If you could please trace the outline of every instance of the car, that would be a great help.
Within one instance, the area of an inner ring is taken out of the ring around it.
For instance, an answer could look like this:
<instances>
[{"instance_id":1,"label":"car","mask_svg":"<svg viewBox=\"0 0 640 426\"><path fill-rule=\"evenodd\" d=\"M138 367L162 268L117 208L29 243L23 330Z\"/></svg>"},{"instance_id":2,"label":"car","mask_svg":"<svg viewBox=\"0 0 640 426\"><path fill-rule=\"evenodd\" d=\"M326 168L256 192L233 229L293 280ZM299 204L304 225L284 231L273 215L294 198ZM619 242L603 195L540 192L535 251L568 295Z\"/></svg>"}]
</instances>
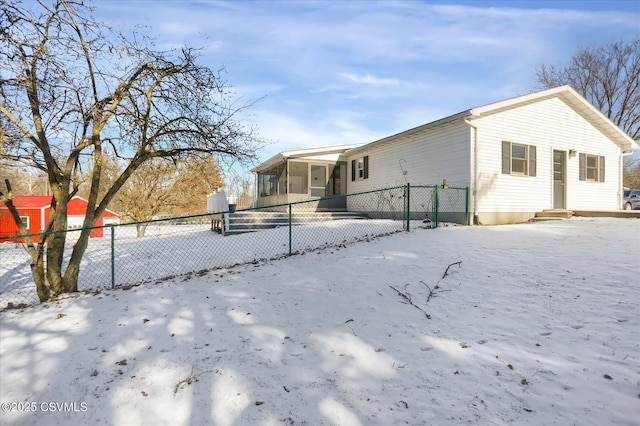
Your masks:
<instances>
[{"instance_id":1,"label":"car","mask_svg":"<svg viewBox=\"0 0 640 426\"><path fill-rule=\"evenodd\" d=\"M624 193L622 203L622 208L625 210L629 210L640 209L640 190L632 189L624 190Z\"/></svg>"}]
</instances>

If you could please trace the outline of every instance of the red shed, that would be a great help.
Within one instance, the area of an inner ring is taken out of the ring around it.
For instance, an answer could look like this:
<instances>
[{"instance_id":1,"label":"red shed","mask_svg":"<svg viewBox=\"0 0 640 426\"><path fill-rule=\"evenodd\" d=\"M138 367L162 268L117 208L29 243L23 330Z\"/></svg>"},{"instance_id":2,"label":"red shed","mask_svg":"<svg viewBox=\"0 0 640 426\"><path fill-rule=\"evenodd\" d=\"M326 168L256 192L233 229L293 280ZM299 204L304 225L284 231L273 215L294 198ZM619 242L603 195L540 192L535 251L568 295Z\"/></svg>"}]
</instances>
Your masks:
<instances>
[{"instance_id":1,"label":"red shed","mask_svg":"<svg viewBox=\"0 0 640 426\"><path fill-rule=\"evenodd\" d=\"M49 212L52 200L52 196L18 196L13 199L13 204L17 209L21 218L25 224L29 234L35 234L43 231L49 218ZM87 207L87 200L75 195L69 202L67 207L68 215L68 229L74 229L81 228L85 217L84 214ZM19 233L18 228L13 219L8 209L4 203L0 203L0 241L10 239ZM111 223L119 223L120 217L118 214L107 209L100 216L96 222L95 226L100 226ZM98 228L91 231L90 237L103 237L103 228ZM15 237L11 240L15 241Z\"/></svg>"}]
</instances>

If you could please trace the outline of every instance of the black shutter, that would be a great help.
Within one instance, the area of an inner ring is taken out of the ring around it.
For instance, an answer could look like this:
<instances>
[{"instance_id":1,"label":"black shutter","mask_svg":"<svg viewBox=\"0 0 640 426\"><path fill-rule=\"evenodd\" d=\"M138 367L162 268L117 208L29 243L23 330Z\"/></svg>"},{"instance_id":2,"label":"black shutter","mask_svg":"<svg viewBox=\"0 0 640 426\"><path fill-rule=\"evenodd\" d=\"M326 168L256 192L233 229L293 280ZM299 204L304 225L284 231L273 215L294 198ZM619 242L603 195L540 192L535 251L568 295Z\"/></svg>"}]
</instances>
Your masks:
<instances>
[{"instance_id":1,"label":"black shutter","mask_svg":"<svg viewBox=\"0 0 640 426\"><path fill-rule=\"evenodd\" d=\"M356 179L356 160L352 160L351 163L351 181L355 181Z\"/></svg>"},{"instance_id":2,"label":"black shutter","mask_svg":"<svg viewBox=\"0 0 640 426\"><path fill-rule=\"evenodd\" d=\"M586 181L586 154L580 152L579 157L579 180L582 181Z\"/></svg>"},{"instance_id":3,"label":"black shutter","mask_svg":"<svg viewBox=\"0 0 640 426\"><path fill-rule=\"evenodd\" d=\"M368 179L369 175L369 158L370 157L366 156L363 158L364 174L363 179Z\"/></svg>"},{"instance_id":4,"label":"black shutter","mask_svg":"<svg viewBox=\"0 0 640 426\"><path fill-rule=\"evenodd\" d=\"M528 146L529 154L529 166L528 175L534 177L536 176L536 146Z\"/></svg>"},{"instance_id":5,"label":"black shutter","mask_svg":"<svg viewBox=\"0 0 640 426\"><path fill-rule=\"evenodd\" d=\"M599 182L605 182L605 157L600 155L598 165L599 165L599 169L598 174Z\"/></svg>"},{"instance_id":6,"label":"black shutter","mask_svg":"<svg viewBox=\"0 0 640 426\"><path fill-rule=\"evenodd\" d=\"M502 173L505 174L510 174L511 172L511 146L510 142L503 141L502 144Z\"/></svg>"}]
</instances>

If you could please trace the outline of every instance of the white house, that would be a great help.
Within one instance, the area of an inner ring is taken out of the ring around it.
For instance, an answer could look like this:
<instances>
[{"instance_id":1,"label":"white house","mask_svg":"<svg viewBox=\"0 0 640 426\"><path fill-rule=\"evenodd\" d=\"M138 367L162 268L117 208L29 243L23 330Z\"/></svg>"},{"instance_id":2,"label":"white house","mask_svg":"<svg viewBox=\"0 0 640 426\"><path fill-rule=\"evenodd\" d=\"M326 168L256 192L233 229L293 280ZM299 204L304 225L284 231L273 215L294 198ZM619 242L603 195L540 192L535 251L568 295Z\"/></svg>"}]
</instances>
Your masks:
<instances>
[{"instance_id":1,"label":"white house","mask_svg":"<svg viewBox=\"0 0 640 426\"><path fill-rule=\"evenodd\" d=\"M623 193L622 182L623 156L639 148L638 144L569 86L562 86L478 107L363 145L345 150L337 160L347 168L346 193L350 194L409 183L417 185L447 184L470 187L470 211L475 224L516 223L526 221L540 211L554 209L603 211L620 209ZM356 210L358 206L350 206L347 198L347 209ZM255 170L260 178L261 165ZM308 197L313 198L313 193L307 192Z\"/></svg>"}]
</instances>

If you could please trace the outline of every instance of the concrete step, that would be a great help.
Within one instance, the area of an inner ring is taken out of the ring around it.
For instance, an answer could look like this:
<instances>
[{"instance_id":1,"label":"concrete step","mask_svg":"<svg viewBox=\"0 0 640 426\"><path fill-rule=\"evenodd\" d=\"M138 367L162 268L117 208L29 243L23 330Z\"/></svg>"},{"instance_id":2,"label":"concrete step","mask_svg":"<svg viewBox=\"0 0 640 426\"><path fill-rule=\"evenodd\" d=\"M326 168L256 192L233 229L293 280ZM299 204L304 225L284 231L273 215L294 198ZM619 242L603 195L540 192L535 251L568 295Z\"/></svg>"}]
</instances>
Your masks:
<instances>
[{"instance_id":1,"label":"concrete step","mask_svg":"<svg viewBox=\"0 0 640 426\"><path fill-rule=\"evenodd\" d=\"M574 215L578 217L605 217L628 218L640 218L640 210L619 210L615 211L575 211Z\"/></svg>"},{"instance_id":2,"label":"concrete step","mask_svg":"<svg viewBox=\"0 0 640 426\"><path fill-rule=\"evenodd\" d=\"M574 214L573 210L550 209L544 210L540 212L536 212L535 215L536 218L571 218Z\"/></svg>"}]
</instances>

